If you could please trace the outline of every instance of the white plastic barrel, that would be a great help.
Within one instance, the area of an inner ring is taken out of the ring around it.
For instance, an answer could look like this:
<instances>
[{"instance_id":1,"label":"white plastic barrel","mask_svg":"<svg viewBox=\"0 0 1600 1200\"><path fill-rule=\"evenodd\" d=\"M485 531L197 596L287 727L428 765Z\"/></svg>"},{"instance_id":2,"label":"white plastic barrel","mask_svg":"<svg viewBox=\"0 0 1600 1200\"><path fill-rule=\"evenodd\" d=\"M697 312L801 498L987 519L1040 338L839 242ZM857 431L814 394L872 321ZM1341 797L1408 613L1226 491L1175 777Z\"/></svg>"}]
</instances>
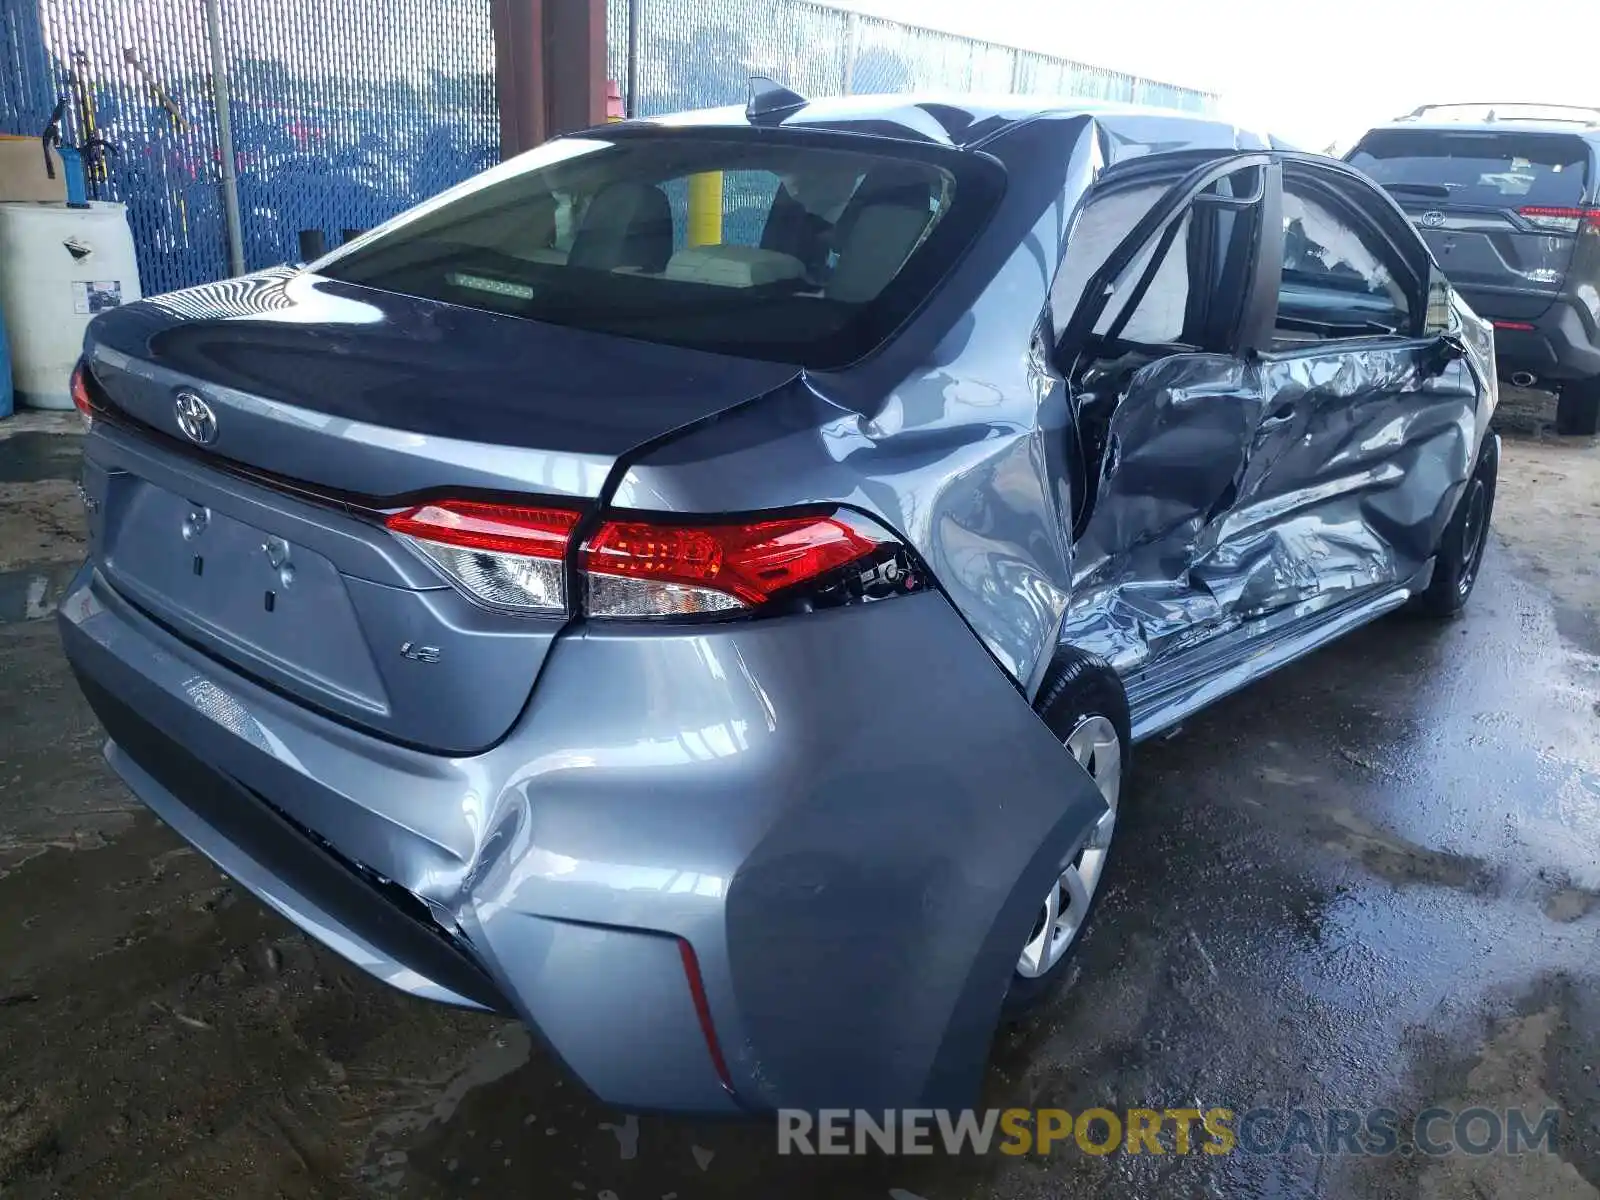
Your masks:
<instances>
[{"instance_id":1,"label":"white plastic barrel","mask_svg":"<svg viewBox=\"0 0 1600 1200\"><path fill-rule=\"evenodd\" d=\"M123 204L93 201L88 208L70 208L64 203L13 203L0 203L0 308L6 315L16 401L40 408L71 408L69 377L80 352L85 328L96 313L141 298L133 241Z\"/></svg>"}]
</instances>

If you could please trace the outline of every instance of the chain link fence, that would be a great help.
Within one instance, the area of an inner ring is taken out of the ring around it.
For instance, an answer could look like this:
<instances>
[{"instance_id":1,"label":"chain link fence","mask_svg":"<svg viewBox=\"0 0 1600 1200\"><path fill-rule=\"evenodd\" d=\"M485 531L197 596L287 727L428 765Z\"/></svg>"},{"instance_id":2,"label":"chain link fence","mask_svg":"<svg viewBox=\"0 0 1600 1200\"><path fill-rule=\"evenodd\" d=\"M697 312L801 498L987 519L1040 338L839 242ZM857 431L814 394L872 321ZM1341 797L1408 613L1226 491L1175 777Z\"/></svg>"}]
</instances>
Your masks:
<instances>
[{"instance_id":1,"label":"chain link fence","mask_svg":"<svg viewBox=\"0 0 1600 1200\"><path fill-rule=\"evenodd\" d=\"M492 31L487 0L219 0L221 45L229 81L244 265L251 270L298 258L298 232L315 229L335 243L344 231L368 228L496 162L499 154ZM221 278L229 273L212 55L204 6L199 0L0 0L0 68L0 132L39 135L59 98L66 100L64 139L77 145L96 132L110 144L100 167L88 160L89 196L126 203L144 290L147 295Z\"/></svg>"},{"instance_id":2,"label":"chain link fence","mask_svg":"<svg viewBox=\"0 0 1600 1200\"><path fill-rule=\"evenodd\" d=\"M492 164L499 157L490 0L217 0L222 57L228 72L244 263L251 270L296 258L298 231L317 230L334 243L348 230L368 228ZM92 197L126 202L145 292L151 294L226 277L228 261L218 124L205 0L0 0L0 132L39 136L58 101L66 99L64 138L79 145L97 131L113 146L89 180ZM800 0L595 0L608 6L608 75L626 87L630 2L639 4L638 114L744 103L751 73L767 74L809 96L923 90L1074 94L1205 111L1212 96L1033 52L908 26ZM750 219L764 210L755 196Z\"/></svg>"},{"instance_id":3,"label":"chain link fence","mask_svg":"<svg viewBox=\"0 0 1600 1200\"><path fill-rule=\"evenodd\" d=\"M751 73L766 74L807 96L924 91L1055 94L1125 101L1196 112L1212 111L1217 97L1203 91L1150 80L1054 56L880 19L801 0L607 0L609 75L620 82L628 79L627 34L631 3L639 5L638 115L745 102Z\"/></svg>"}]
</instances>

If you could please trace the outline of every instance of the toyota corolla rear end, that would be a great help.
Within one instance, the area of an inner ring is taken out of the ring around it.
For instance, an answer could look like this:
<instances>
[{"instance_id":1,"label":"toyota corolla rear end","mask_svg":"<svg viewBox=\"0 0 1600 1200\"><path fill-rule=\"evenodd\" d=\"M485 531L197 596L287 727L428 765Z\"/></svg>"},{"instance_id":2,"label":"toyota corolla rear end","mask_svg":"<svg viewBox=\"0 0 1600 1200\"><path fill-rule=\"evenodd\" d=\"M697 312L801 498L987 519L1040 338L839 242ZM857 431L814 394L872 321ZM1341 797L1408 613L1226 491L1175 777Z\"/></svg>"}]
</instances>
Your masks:
<instances>
[{"instance_id":1,"label":"toyota corolla rear end","mask_svg":"<svg viewBox=\"0 0 1600 1200\"><path fill-rule=\"evenodd\" d=\"M844 369L903 323L983 228L1000 189L957 155L882 140L688 134L559 141L401 219L310 272L268 272L118 309L93 325L73 391L91 426L84 455L91 556L60 609L66 653L110 737L108 760L147 806L257 896L351 962L416 996L517 1014L605 1101L640 1108L723 1112L786 1105L962 1103L972 1095L1010 971L1043 885L1098 814L1096 794L952 605L923 561L870 503L737 506L691 515L614 506L610 490L631 461L710 421L805 390L807 368ZM715 172L766 212L765 224L709 248L685 243L682 180Z\"/></svg>"}]
</instances>

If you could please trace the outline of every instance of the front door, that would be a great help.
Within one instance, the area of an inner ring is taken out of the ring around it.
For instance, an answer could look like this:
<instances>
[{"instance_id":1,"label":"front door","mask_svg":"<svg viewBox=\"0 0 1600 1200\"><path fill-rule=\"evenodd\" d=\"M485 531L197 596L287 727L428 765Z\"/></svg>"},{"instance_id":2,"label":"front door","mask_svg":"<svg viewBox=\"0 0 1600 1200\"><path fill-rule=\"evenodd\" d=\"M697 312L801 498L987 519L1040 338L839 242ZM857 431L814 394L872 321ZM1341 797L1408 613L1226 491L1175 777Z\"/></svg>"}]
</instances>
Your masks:
<instances>
[{"instance_id":1,"label":"front door","mask_svg":"<svg viewBox=\"0 0 1600 1200\"><path fill-rule=\"evenodd\" d=\"M1064 290L1077 304L1061 331L1060 351L1071 383L1087 482L1085 502L1075 528L1074 594L1061 639L1105 657L1126 674L1285 610L1304 617L1370 591L1403 585L1428 561L1470 465L1480 382L1427 319L1429 258L1400 213L1353 172L1291 155L1229 158L1169 189L1140 197L1150 211L1086 282ZM1108 172L1069 240L1069 256L1096 204L1132 195L1131 183Z\"/></svg>"},{"instance_id":2,"label":"front door","mask_svg":"<svg viewBox=\"0 0 1600 1200\"><path fill-rule=\"evenodd\" d=\"M1227 610L1246 620L1293 606L1307 614L1369 591L1406 584L1430 558L1473 459L1479 384L1464 358L1441 351L1440 332L1427 324L1427 261L1410 230L1377 191L1347 172L1289 159L1284 167L1282 272L1271 342L1257 364L1263 407L1230 510L1218 518L1211 551L1196 561L1190 575Z\"/></svg>"}]
</instances>

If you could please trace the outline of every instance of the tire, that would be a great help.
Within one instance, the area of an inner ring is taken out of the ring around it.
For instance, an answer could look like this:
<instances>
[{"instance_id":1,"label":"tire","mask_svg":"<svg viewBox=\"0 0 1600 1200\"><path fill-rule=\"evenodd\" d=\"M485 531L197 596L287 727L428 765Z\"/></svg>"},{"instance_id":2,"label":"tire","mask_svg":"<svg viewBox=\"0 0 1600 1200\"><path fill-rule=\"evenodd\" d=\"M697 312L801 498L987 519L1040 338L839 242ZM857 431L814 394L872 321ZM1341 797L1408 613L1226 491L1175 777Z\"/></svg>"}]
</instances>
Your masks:
<instances>
[{"instance_id":1,"label":"tire","mask_svg":"<svg viewBox=\"0 0 1600 1200\"><path fill-rule=\"evenodd\" d=\"M1556 418L1556 433L1566 436L1593 436L1600 430L1600 380L1590 379L1562 384L1559 393Z\"/></svg>"},{"instance_id":2,"label":"tire","mask_svg":"<svg viewBox=\"0 0 1600 1200\"><path fill-rule=\"evenodd\" d=\"M1476 583L1487 543L1489 526L1492 517L1498 466L1498 444L1491 435L1441 540L1435 559L1435 568L1429 587L1415 598L1412 605L1415 611L1438 618L1453 618L1463 610Z\"/></svg>"},{"instance_id":3,"label":"tire","mask_svg":"<svg viewBox=\"0 0 1600 1200\"><path fill-rule=\"evenodd\" d=\"M1043 1001L1062 982L1102 890L1121 796L1125 789L1131 752L1131 722L1126 694L1117 673L1101 658L1063 648L1047 674L1034 707L1090 774L1111 807L1040 906L1040 913L1024 945L1020 948L1002 1011L1007 1018L1018 1017ZM1070 885L1069 876L1075 876L1078 887Z\"/></svg>"}]
</instances>

